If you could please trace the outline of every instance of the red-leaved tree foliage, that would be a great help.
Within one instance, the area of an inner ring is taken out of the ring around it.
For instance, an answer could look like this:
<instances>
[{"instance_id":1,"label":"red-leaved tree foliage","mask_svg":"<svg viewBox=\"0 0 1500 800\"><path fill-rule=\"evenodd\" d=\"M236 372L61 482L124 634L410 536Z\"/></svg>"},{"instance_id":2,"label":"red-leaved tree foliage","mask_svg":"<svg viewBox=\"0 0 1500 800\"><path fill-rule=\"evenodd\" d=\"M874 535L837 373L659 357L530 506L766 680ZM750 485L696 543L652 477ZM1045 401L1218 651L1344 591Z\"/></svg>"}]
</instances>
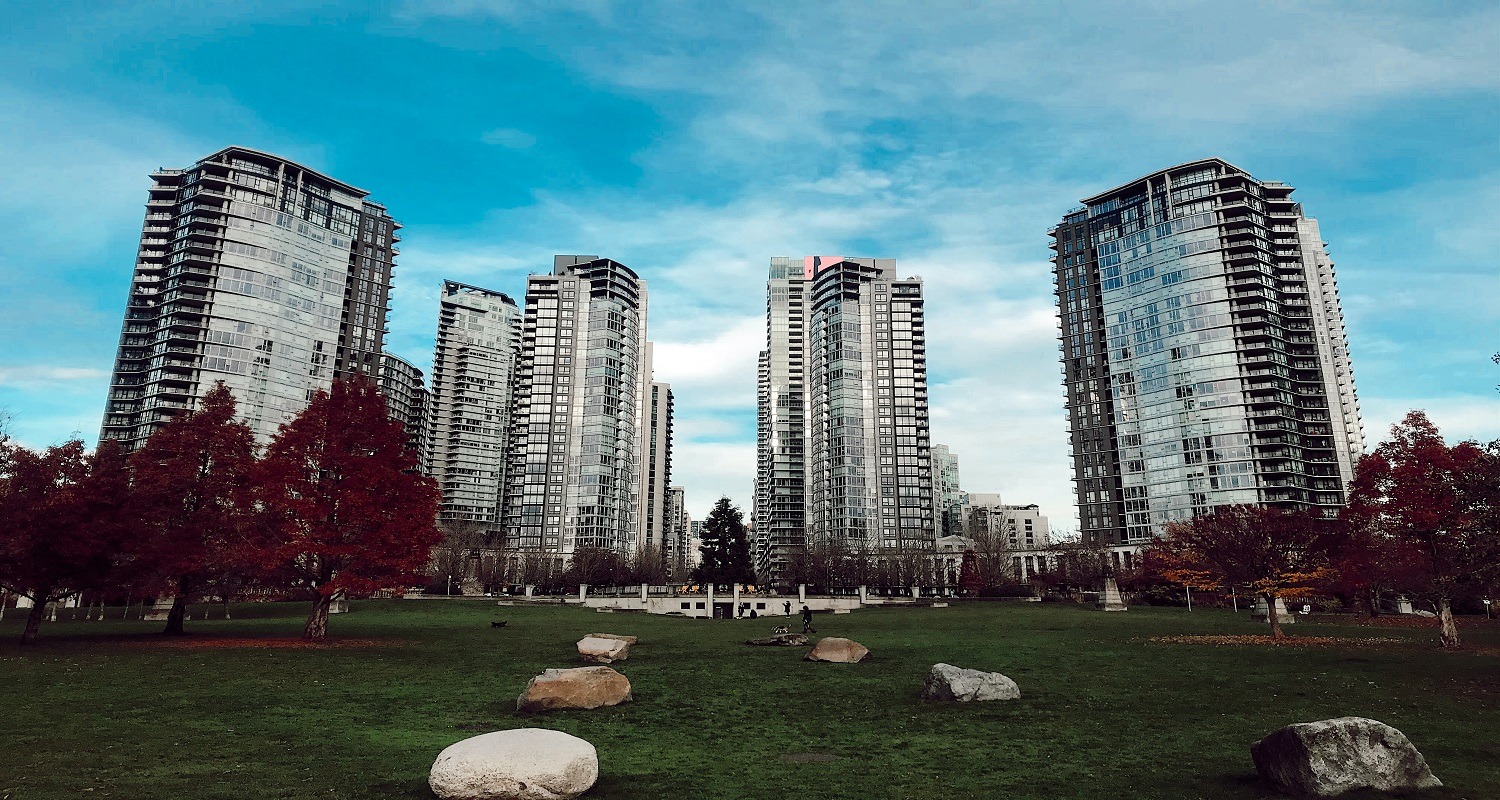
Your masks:
<instances>
[{"instance_id":1,"label":"red-leaved tree foliage","mask_svg":"<svg viewBox=\"0 0 1500 800\"><path fill-rule=\"evenodd\" d=\"M224 592L250 569L247 535L254 524L250 482L255 461L253 434L249 427L235 419L235 400L221 381L203 397L194 411L181 414L153 434L131 460L135 482L130 504L139 530L128 550L136 585L171 594L175 598L163 633L182 634L185 608L190 596L211 585Z\"/></svg>"},{"instance_id":2,"label":"red-leaved tree foliage","mask_svg":"<svg viewBox=\"0 0 1500 800\"><path fill-rule=\"evenodd\" d=\"M75 440L38 452L10 444L0 446L0 585L34 602L21 637L22 644L34 644L48 604L80 592L106 588L114 577L117 551L130 532L123 510L129 487L128 461L117 442L106 439L93 454L87 453L81 441Z\"/></svg>"},{"instance_id":3,"label":"red-leaved tree foliage","mask_svg":"<svg viewBox=\"0 0 1500 800\"><path fill-rule=\"evenodd\" d=\"M1364 529L1388 541L1386 558L1396 563L1397 589L1433 599L1438 608L1442 646L1451 648L1460 645L1458 629L1452 617L1451 600L1463 591L1484 589L1500 577L1500 534L1495 525L1500 476L1495 445L1486 450L1469 441L1449 446L1423 412L1413 411L1391 428L1390 437L1358 462L1347 514L1351 527Z\"/></svg>"},{"instance_id":4,"label":"red-leaved tree foliage","mask_svg":"<svg viewBox=\"0 0 1500 800\"><path fill-rule=\"evenodd\" d=\"M1273 640L1285 638L1276 609L1276 599L1301 597L1310 593L1318 581L1328 576L1332 539L1330 523L1311 512L1245 505L1216 507L1211 513L1166 525L1165 537L1150 544L1147 560L1164 576L1173 581L1197 586L1214 585L1245 586L1267 602Z\"/></svg>"},{"instance_id":5,"label":"red-leaved tree foliage","mask_svg":"<svg viewBox=\"0 0 1500 800\"><path fill-rule=\"evenodd\" d=\"M266 567L286 572L294 586L308 591L313 601L303 638L319 642L326 637L329 608L334 595L342 591L363 592L408 586L418 580L432 549L442 538L435 523L439 494L434 481L408 472L417 459L407 448L404 427L388 418L384 400L375 385L363 375L336 381L329 392L317 392L307 409L279 429L258 468L257 494L265 516L260 554Z\"/></svg>"},{"instance_id":6,"label":"red-leaved tree foliage","mask_svg":"<svg viewBox=\"0 0 1500 800\"><path fill-rule=\"evenodd\" d=\"M958 578L958 586L961 593L966 596L978 596L981 590L985 588L985 582L978 568L978 558L973 548L968 548L963 552Z\"/></svg>"}]
</instances>

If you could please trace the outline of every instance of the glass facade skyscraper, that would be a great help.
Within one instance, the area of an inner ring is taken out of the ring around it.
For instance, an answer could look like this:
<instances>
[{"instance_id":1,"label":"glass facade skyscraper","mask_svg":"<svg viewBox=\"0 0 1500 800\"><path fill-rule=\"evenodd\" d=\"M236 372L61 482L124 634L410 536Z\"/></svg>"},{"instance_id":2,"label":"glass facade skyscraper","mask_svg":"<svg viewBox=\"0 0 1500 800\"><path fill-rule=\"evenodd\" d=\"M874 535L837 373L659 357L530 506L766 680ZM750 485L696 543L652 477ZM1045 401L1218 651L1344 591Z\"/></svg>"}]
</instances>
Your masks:
<instances>
[{"instance_id":1,"label":"glass facade skyscraper","mask_svg":"<svg viewBox=\"0 0 1500 800\"><path fill-rule=\"evenodd\" d=\"M826 537L855 546L890 549L931 548L936 537L929 429L923 296L920 278L898 279L894 259L808 257L804 263L812 283L808 335L809 402L807 529L809 538Z\"/></svg>"},{"instance_id":2,"label":"glass facade skyscraper","mask_svg":"<svg viewBox=\"0 0 1500 800\"><path fill-rule=\"evenodd\" d=\"M807 414L806 373L806 319L809 283L805 278L805 265L784 256L771 259L767 290L767 343L758 360L757 461L754 507L754 521L757 534L756 570L761 580L774 580L785 569L789 554L805 544L805 458Z\"/></svg>"},{"instance_id":3,"label":"glass facade skyscraper","mask_svg":"<svg viewBox=\"0 0 1500 800\"><path fill-rule=\"evenodd\" d=\"M426 464L427 430L429 396L422 371L406 360L389 353L383 353L380 366L379 385L388 405L389 416L402 424L406 431L408 444L418 459L418 470L423 474L427 474Z\"/></svg>"},{"instance_id":4,"label":"glass facade skyscraper","mask_svg":"<svg viewBox=\"0 0 1500 800\"><path fill-rule=\"evenodd\" d=\"M1061 327L1061 351L1080 519L1084 540L1109 544L1139 544L1160 533L1163 525L1224 505L1241 503L1316 508L1331 513L1344 503L1354 461L1363 450L1363 434L1334 272L1315 220L1307 218L1286 184L1258 180L1223 160L1207 159L1165 169L1087 199L1050 232Z\"/></svg>"},{"instance_id":5,"label":"glass facade skyscraper","mask_svg":"<svg viewBox=\"0 0 1500 800\"><path fill-rule=\"evenodd\" d=\"M505 517L511 547L524 551L539 551L567 558L579 547L599 547L628 555L639 541L640 429L647 388L645 341L647 299L645 282L624 264L591 255L556 256L552 274L529 277L511 424Z\"/></svg>"},{"instance_id":6,"label":"glass facade skyscraper","mask_svg":"<svg viewBox=\"0 0 1500 800\"><path fill-rule=\"evenodd\" d=\"M160 169L154 174L101 434L134 450L178 412L188 409L219 380L235 395L239 413L263 444L338 376L354 372L378 376L399 225L362 190L273 154L230 146L185 169Z\"/></svg>"},{"instance_id":7,"label":"glass facade skyscraper","mask_svg":"<svg viewBox=\"0 0 1500 800\"><path fill-rule=\"evenodd\" d=\"M786 258L772 259L767 299L767 347L759 359L758 458L755 523L760 544L757 560L762 579L776 580L794 550L821 538L861 549L931 549L936 536L933 476L930 451L923 296L920 278L897 278L895 260L811 255L798 263Z\"/></svg>"},{"instance_id":8,"label":"glass facade skyscraper","mask_svg":"<svg viewBox=\"0 0 1500 800\"><path fill-rule=\"evenodd\" d=\"M642 440L639 451L642 457L640 493L638 502L641 533L637 548L653 547L659 557L666 558L673 521L669 508L672 461L672 447L674 396L669 383L651 382L646 388L647 399L643 406ZM651 349L648 341L647 352Z\"/></svg>"},{"instance_id":9,"label":"glass facade skyscraper","mask_svg":"<svg viewBox=\"0 0 1500 800\"><path fill-rule=\"evenodd\" d=\"M476 522L497 531L501 523L505 483L504 474L522 320L521 310L507 294L452 281L442 282L431 388L431 404L426 459L427 474L437 481L443 496L440 515L443 520Z\"/></svg>"},{"instance_id":10,"label":"glass facade skyscraper","mask_svg":"<svg viewBox=\"0 0 1500 800\"><path fill-rule=\"evenodd\" d=\"M963 535L965 530L965 508L967 504L967 495L960 487L958 458L947 445L932 445L933 472L936 482L937 515L939 523L939 532L940 536Z\"/></svg>"}]
</instances>

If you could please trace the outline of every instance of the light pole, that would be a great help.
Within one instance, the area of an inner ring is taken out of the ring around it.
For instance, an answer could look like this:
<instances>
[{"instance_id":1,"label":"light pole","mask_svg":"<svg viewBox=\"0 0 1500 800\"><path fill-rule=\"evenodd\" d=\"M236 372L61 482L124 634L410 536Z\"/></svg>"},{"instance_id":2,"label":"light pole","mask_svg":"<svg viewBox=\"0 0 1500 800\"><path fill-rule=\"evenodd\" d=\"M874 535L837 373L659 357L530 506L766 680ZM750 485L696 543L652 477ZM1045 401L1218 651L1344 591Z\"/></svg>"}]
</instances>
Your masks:
<instances>
[{"instance_id":1,"label":"light pole","mask_svg":"<svg viewBox=\"0 0 1500 800\"><path fill-rule=\"evenodd\" d=\"M1481 601L1485 604L1486 612L1487 619L1493 619L1492 610L1492 599L1486 598Z\"/></svg>"}]
</instances>

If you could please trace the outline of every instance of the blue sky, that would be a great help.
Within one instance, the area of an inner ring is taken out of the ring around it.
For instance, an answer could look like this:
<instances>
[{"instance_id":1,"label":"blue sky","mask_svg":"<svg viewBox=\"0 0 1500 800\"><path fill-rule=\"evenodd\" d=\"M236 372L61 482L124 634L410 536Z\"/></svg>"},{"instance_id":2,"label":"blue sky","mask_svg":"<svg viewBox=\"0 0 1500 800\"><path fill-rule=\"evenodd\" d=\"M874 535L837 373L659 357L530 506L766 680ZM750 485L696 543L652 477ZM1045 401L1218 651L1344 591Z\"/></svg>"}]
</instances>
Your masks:
<instances>
[{"instance_id":1,"label":"blue sky","mask_svg":"<svg viewBox=\"0 0 1500 800\"><path fill-rule=\"evenodd\" d=\"M1487 357L1500 348L1500 46L1500 7L1493 3L1243 4L1213 3L651 3L450 0L436 3L43 3L15 5L0 22L0 400L15 438L35 446L97 432L152 168L183 167L231 142L279 153L366 189L405 224L389 348L419 365L430 364L439 282L444 276L519 295L528 272L549 270L553 253L600 253L632 266L649 282L658 379L674 383L679 411L674 475L699 518L721 492L747 504L753 479L755 354L764 342L764 276L770 256L833 253L897 258L902 272L926 279L934 439L958 452L964 488L1040 504L1059 529L1074 526L1045 229L1082 198L1169 164L1218 155L1264 179L1288 182L1322 229L1336 263L1367 434L1372 444L1409 408L1425 408L1450 438L1500 438L1500 371Z\"/></svg>"}]
</instances>

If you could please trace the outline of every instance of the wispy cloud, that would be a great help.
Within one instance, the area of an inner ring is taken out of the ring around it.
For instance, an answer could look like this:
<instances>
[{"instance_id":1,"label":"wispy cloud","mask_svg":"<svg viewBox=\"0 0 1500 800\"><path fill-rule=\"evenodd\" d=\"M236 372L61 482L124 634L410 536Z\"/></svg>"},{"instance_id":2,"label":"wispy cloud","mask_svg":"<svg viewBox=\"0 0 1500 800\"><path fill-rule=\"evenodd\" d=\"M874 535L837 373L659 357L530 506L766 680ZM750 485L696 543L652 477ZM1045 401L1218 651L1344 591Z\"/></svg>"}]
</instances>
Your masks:
<instances>
[{"instance_id":1,"label":"wispy cloud","mask_svg":"<svg viewBox=\"0 0 1500 800\"><path fill-rule=\"evenodd\" d=\"M93 368L33 365L23 366L0 366L0 386L35 388L77 381L97 381L108 377L110 373L106 370Z\"/></svg>"}]
</instances>

